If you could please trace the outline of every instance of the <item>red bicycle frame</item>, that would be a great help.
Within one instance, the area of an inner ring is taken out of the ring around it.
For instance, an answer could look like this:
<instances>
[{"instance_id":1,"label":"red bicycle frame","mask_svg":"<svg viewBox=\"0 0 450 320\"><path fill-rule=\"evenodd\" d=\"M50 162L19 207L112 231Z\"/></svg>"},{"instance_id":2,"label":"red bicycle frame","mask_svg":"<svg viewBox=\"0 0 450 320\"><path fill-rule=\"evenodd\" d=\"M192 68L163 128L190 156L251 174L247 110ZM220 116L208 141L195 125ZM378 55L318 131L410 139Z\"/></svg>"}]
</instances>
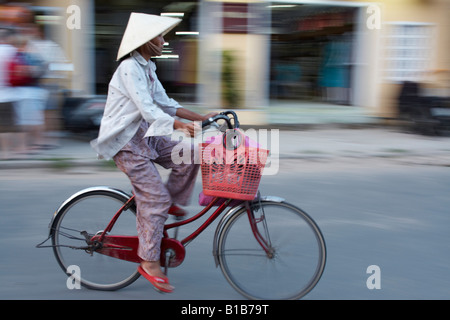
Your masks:
<instances>
[{"instance_id":1,"label":"red bicycle frame","mask_svg":"<svg viewBox=\"0 0 450 320\"><path fill-rule=\"evenodd\" d=\"M211 215L206 221L191 234L184 239L179 242L184 246L194 239L210 225L223 211L228 205L231 199L227 199L229 200L223 202ZM166 225L165 224L164 231L164 236L168 238L167 230L181 226L192 222L200 218L214 206L220 198L216 197L204 209L194 216L185 220Z\"/></svg>"},{"instance_id":2,"label":"red bicycle frame","mask_svg":"<svg viewBox=\"0 0 450 320\"><path fill-rule=\"evenodd\" d=\"M137 253L139 241L137 236L114 235L108 234L112 229L119 216L133 204L135 198L134 194L116 213L103 231L93 236L89 241L93 248L96 252L102 254L123 260L139 263L142 262ZM222 213L233 199L228 199L221 203L213 213L209 216L207 220L188 236L180 241L169 237L167 231L170 229L179 227L190 223L197 220L206 214L221 198L216 197L196 215L183 221L178 221L164 226L164 233L161 246L161 258L163 259L165 249L172 249L177 257L175 261L171 261L170 268L178 265L184 260L184 248L189 242L193 240L200 234ZM257 222L248 203L246 206L252 232L258 242L268 255L270 255L269 246L259 232L256 224Z\"/></svg>"}]
</instances>

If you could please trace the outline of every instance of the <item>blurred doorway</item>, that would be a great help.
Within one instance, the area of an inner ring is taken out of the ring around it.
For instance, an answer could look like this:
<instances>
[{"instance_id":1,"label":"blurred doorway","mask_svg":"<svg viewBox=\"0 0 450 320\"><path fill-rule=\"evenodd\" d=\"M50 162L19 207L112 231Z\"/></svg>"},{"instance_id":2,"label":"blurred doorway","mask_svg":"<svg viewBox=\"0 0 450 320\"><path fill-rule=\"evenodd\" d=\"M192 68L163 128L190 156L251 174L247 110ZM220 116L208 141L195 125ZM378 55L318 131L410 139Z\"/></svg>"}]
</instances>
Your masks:
<instances>
[{"instance_id":1,"label":"blurred doorway","mask_svg":"<svg viewBox=\"0 0 450 320\"><path fill-rule=\"evenodd\" d=\"M271 3L272 26L271 31L270 88L270 100L313 101L341 105L354 105L353 92L355 88L353 79L355 58L356 54L355 36L358 26L358 7L317 4L287 3Z\"/></svg>"}]
</instances>

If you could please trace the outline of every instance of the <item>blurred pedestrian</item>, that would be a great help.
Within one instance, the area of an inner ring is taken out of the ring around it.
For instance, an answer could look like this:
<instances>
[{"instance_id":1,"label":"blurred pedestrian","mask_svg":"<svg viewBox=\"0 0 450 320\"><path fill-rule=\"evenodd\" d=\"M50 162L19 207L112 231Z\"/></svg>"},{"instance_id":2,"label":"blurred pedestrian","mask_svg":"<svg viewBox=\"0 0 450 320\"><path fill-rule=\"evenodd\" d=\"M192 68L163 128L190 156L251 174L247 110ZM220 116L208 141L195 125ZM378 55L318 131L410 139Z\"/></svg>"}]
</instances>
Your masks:
<instances>
[{"instance_id":1,"label":"blurred pedestrian","mask_svg":"<svg viewBox=\"0 0 450 320\"><path fill-rule=\"evenodd\" d=\"M137 270L160 291L171 292L173 288L160 268L160 249L164 225L169 213L184 214L184 210L175 204L187 205L191 195L199 167L194 161L194 148L192 148L191 163L175 164L171 158L171 150L180 142L171 140L169 136L174 130L181 130L193 137L196 127L194 122L183 122L174 118L175 116L192 121L203 121L213 114L202 116L186 109L168 97L156 74L156 65L149 58L156 56L161 56L164 43L163 36L179 23L180 19L137 13L131 13L119 50L117 59L121 61L110 82L107 100L98 138L91 143L101 157L108 159L113 158L116 164L129 178L136 198L137 212L137 230L139 241L138 254L143 261ZM159 164L164 168L172 170L166 184L163 183L155 164Z\"/></svg>"},{"instance_id":2,"label":"blurred pedestrian","mask_svg":"<svg viewBox=\"0 0 450 320\"><path fill-rule=\"evenodd\" d=\"M8 63L14 56L17 50L9 42L11 34L11 30L5 29L0 29L0 142L1 158L6 159L10 158L14 149L14 134L18 129L15 123L15 116L14 103L16 96L13 91L13 89L9 84Z\"/></svg>"},{"instance_id":3,"label":"blurred pedestrian","mask_svg":"<svg viewBox=\"0 0 450 320\"><path fill-rule=\"evenodd\" d=\"M19 150L23 153L32 153L42 144L45 121L44 111L48 96L47 90L39 87L39 80L46 70L46 65L36 52L31 52L27 47L29 39L28 35L20 34L16 34L13 38L13 43L17 50L15 55L9 64L9 81L11 86L14 86L14 90L18 98L15 104L16 118L16 123L21 129L21 136L19 142Z\"/></svg>"},{"instance_id":4,"label":"blurred pedestrian","mask_svg":"<svg viewBox=\"0 0 450 320\"><path fill-rule=\"evenodd\" d=\"M60 118L60 101L63 81L65 81L66 75L62 70L67 67L68 60L62 48L54 41L46 36L43 28L35 22L26 26L27 33L30 37L27 46L27 51L31 52L39 56L47 67L44 73L39 80L39 87L46 90L48 94L48 98L45 105L44 115L45 117L45 131L55 130L58 126ZM56 137L47 135L38 147L48 149L57 147L57 143Z\"/></svg>"}]
</instances>

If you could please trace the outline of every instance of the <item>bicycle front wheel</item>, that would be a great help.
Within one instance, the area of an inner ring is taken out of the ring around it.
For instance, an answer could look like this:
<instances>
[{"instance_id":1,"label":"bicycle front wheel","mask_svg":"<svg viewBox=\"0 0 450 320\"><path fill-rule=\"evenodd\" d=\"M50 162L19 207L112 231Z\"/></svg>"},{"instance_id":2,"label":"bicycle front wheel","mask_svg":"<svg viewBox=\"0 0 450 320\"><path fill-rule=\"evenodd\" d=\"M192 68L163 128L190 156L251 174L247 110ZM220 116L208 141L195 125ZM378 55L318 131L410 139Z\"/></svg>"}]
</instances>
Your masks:
<instances>
[{"instance_id":1,"label":"bicycle front wheel","mask_svg":"<svg viewBox=\"0 0 450 320\"><path fill-rule=\"evenodd\" d=\"M318 282L325 268L326 254L326 247L322 233L312 218L299 208L285 202L264 201L251 204L251 210L254 216L255 225L262 240L266 242L268 251L264 250L252 231L249 221L249 217L245 208L238 211L227 220L219 236L217 253L222 272L230 284L240 293L250 299L280 299L284 300L293 299L299 299L312 290Z\"/></svg>"},{"instance_id":2,"label":"bicycle front wheel","mask_svg":"<svg viewBox=\"0 0 450 320\"><path fill-rule=\"evenodd\" d=\"M102 232L116 213L128 201L129 196L117 190L106 188L92 188L83 191L74 196L65 203L56 214L52 226L52 243L55 256L62 269L71 277L73 269L77 267L80 284L90 289L111 291L125 287L135 281L140 275L137 270L136 263L129 262L98 253L94 250L87 249L88 245L86 239ZM128 235L133 236L137 235L135 206L132 205L120 215L109 235Z\"/></svg>"}]
</instances>

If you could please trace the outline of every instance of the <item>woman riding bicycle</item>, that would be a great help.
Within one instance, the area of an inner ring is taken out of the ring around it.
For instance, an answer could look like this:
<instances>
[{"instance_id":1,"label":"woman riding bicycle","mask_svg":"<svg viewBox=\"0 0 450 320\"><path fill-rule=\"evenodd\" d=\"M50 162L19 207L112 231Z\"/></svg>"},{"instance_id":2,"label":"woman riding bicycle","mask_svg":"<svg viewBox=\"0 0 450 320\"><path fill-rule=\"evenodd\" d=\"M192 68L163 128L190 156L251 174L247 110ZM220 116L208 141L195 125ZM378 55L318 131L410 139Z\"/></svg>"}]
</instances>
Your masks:
<instances>
[{"instance_id":1,"label":"woman riding bicycle","mask_svg":"<svg viewBox=\"0 0 450 320\"><path fill-rule=\"evenodd\" d=\"M177 215L185 215L184 210L175 205L187 205L191 195L199 167L194 161L194 148L183 148L183 150L192 150L191 163L174 164L171 158L172 148L180 142L171 140L169 135L175 130L181 130L193 137L197 127L193 121L204 121L214 114L203 116L184 108L168 96L156 75L156 66L149 58L156 56L160 56L165 42L163 36L177 25L182 20L139 13L132 13L122 39L117 58L121 61L110 82L104 114L102 119L98 138L90 143L101 158L114 160L118 168L128 176L136 197L137 213L137 229L139 241L138 255L143 260L137 270L160 291L170 292L174 289L162 271L160 265L160 248L164 225L169 213ZM168 169L172 169L166 185L162 180L154 163ZM187 123L174 119L174 116L191 121Z\"/></svg>"}]
</instances>

